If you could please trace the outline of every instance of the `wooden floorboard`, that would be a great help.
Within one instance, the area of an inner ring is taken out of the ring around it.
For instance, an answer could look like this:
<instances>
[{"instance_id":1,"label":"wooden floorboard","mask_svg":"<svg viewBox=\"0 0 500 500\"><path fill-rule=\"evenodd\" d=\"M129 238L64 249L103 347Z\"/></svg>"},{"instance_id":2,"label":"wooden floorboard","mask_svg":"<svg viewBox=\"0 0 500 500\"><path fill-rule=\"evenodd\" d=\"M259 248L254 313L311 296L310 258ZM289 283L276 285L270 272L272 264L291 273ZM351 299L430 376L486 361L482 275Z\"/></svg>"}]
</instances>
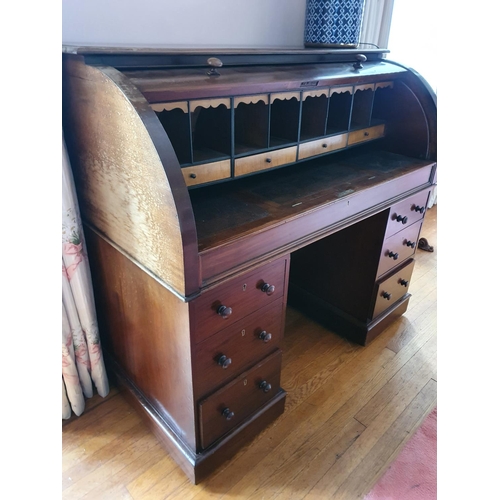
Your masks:
<instances>
[{"instance_id":1,"label":"wooden floorboard","mask_svg":"<svg viewBox=\"0 0 500 500\"><path fill-rule=\"evenodd\" d=\"M288 308L284 343L282 387L288 392L284 414L202 484L193 486L161 446L114 386L106 399L96 396L88 401L84 415L62 422L62 498L70 500L83 499L181 500L198 499L361 499L386 469L426 416L437 404L437 366L436 361L437 327L437 205L427 212L421 235L434 247L434 252L417 251L415 268L410 289L412 295L407 312L366 347L353 344L308 319L295 310Z\"/></svg>"}]
</instances>

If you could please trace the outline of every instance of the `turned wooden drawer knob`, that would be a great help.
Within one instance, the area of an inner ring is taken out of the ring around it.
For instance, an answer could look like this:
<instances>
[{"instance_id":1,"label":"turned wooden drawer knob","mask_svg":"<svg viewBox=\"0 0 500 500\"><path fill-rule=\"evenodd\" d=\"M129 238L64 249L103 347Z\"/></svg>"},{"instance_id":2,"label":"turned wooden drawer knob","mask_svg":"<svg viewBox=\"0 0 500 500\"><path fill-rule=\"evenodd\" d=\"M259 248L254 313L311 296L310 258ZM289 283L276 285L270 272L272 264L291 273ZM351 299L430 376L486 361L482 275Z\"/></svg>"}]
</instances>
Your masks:
<instances>
[{"instance_id":1,"label":"turned wooden drawer knob","mask_svg":"<svg viewBox=\"0 0 500 500\"><path fill-rule=\"evenodd\" d=\"M265 331L262 331L259 335L259 339L260 339L265 343L269 342L272 338L272 334Z\"/></svg>"},{"instance_id":2,"label":"turned wooden drawer knob","mask_svg":"<svg viewBox=\"0 0 500 500\"><path fill-rule=\"evenodd\" d=\"M271 384L267 383L264 379L259 385L259 389L263 390L264 393L266 393L270 391L272 387Z\"/></svg>"},{"instance_id":3,"label":"turned wooden drawer knob","mask_svg":"<svg viewBox=\"0 0 500 500\"><path fill-rule=\"evenodd\" d=\"M414 208L415 212L419 212L419 213L423 214L425 210L425 207L421 207L417 205L416 204Z\"/></svg>"},{"instance_id":4,"label":"turned wooden drawer knob","mask_svg":"<svg viewBox=\"0 0 500 500\"><path fill-rule=\"evenodd\" d=\"M392 295L389 293L384 291L382 294L382 297L388 300L390 300Z\"/></svg>"},{"instance_id":5,"label":"turned wooden drawer knob","mask_svg":"<svg viewBox=\"0 0 500 500\"><path fill-rule=\"evenodd\" d=\"M416 242L413 242L409 240L405 240L407 241L405 242L406 246L413 248L415 248L416 244Z\"/></svg>"},{"instance_id":6,"label":"turned wooden drawer knob","mask_svg":"<svg viewBox=\"0 0 500 500\"><path fill-rule=\"evenodd\" d=\"M265 293L269 296L273 294L275 291L275 286L267 283L266 283L261 287L261 291Z\"/></svg>"},{"instance_id":7,"label":"turned wooden drawer knob","mask_svg":"<svg viewBox=\"0 0 500 500\"><path fill-rule=\"evenodd\" d=\"M227 369L228 367L232 362L231 358L226 357L228 356L222 355L218 358L217 362L223 369Z\"/></svg>"},{"instance_id":8,"label":"turned wooden drawer knob","mask_svg":"<svg viewBox=\"0 0 500 500\"><path fill-rule=\"evenodd\" d=\"M364 135L366 137L370 136L369 135L369 132L366 132L365 130Z\"/></svg>"},{"instance_id":9,"label":"turned wooden drawer knob","mask_svg":"<svg viewBox=\"0 0 500 500\"><path fill-rule=\"evenodd\" d=\"M327 143L323 143L322 146L323 148L327 148L328 146L328 144Z\"/></svg>"},{"instance_id":10,"label":"turned wooden drawer knob","mask_svg":"<svg viewBox=\"0 0 500 500\"><path fill-rule=\"evenodd\" d=\"M402 286L407 287L409 283L407 280L402 279L401 278L399 282Z\"/></svg>"},{"instance_id":11,"label":"turned wooden drawer knob","mask_svg":"<svg viewBox=\"0 0 500 500\"><path fill-rule=\"evenodd\" d=\"M190 178L194 179L198 176L194 173L191 173L190 176Z\"/></svg>"},{"instance_id":12,"label":"turned wooden drawer knob","mask_svg":"<svg viewBox=\"0 0 500 500\"><path fill-rule=\"evenodd\" d=\"M271 163L272 161L272 159L271 158L267 158L265 159L266 163Z\"/></svg>"},{"instance_id":13,"label":"turned wooden drawer knob","mask_svg":"<svg viewBox=\"0 0 500 500\"><path fill-rule=\"evenodd\" d=\"M229 408L225 408L221 413L226 419L227 420L231 420L234 416L235 414Z\"/></svg>"},{"instance_id":14,"label":"turned wooden drawer knob","mask_svg":"<svg viewBox=\"0 0 500 500\"><path fill-rule=\"evenodd\" d=\"M389 257L395 259L393 260L397 260L399 256L398 253L397 253L390 251L389 251L388 255Z\"/></svg>"},{"instance_id":15,"label":"turned wooden drawer knob","mask_svg":"<svg viewBox=\"0 0 500 500\"><path fill-rule=\"evenodd\" d=\"M395 219L396 219L397 222L401 222L402 224L406 224L408 220L407 216L397 215Z\"/></svg>"},{"instance_id":16,"label":"turned wooden drawer knob","mask_svg":"<svg viewBox=\"0 0 500 500\"><path fill-rule=\"evenodd\" d=\"M232 309L231 307L227 307L223 305L221 305L217 310L217 314L218 314L223 317L221 318L227 319L232 313Z\"/></svg>"}]
</instances>

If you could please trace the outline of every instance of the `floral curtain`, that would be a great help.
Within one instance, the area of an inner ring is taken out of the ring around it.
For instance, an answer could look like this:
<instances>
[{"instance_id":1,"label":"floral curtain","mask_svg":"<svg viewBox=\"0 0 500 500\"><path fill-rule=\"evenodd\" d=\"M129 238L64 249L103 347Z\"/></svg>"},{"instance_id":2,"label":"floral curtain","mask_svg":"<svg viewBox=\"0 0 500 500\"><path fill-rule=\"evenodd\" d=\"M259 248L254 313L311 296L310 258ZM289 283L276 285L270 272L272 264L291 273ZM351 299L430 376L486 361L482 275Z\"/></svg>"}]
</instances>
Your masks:
<instances>
[{"instance_id":1,"label":"floral curtain","mask_svg":"<svg viewBox=\"0 0 500 500\"><path fill-rule=\"evenodd\" d=\"M72 411L79 416L85 409L85 399L93 396L93 385L100 396L105 397L109 392L109 385L103 359L97 322L91 278L73 178L63 136L62 155L62 353L62 419L71 418Z\"/></svg>"}]
</instances>

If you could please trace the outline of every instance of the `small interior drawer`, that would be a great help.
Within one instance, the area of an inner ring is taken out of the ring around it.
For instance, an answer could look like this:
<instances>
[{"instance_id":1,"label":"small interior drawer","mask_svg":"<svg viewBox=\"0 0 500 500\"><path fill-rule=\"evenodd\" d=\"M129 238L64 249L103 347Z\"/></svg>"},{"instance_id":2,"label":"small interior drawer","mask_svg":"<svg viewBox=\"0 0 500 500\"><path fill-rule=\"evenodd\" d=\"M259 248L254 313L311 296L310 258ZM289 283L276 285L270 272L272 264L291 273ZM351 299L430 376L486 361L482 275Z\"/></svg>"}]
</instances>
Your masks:
<instances>
[{"instance_id":1,"label":"small interior drawer","mask_svg":"<svg viewBox=\"0 0 500 500\"><path fill-rule=\"evenodd\" d=\"M422 222L417 222L397 233L385 239L383 244L377 272L377 278L389 271L413 255L418 247L418 238L421 230Z\"/></svg>"},{"instance_id":2,"label":"small interior drawer","mask_svg":"<svg viewBox=\"0 0 500 500\"><path fill-rule=\"evenodd\" d=\"M299 159L304 159L309 157L326 153L343 148L347 146L347 133L334 136L326 137L322 139L299 144Z\"/></svg>"},{"instance_id":3,"label":"small interior drawer","mask_svg":"<svg viewBox=\"0 0 500 500\"><path fill-rule=\"evenodd\" d=\"M283 335L283 301L279 298L271 304L253 313L198 344L195 348L194 362L195 378L195 390L201 397L240 373L268 355L278 348Z\"/></svg>"},{"instance_id":4,"label":"small interior drawer","mask_svg":"<svg viewBox=\"0 0 500 500\"><path fill-rule=\"evenodd\" d=\"M231 160L226 160L182 168L182 172L187 186L191 186L215 181L231 177Z\"/></svg>"},{"instance_id":5,"label":"small interior drawer","mask_svg":"<svg viewBox=\"0 0 500 500\"><path fill-rule=\"evenodd\" d=\"M296 162L297 146L296 146L286 148L235 159L235 176L240 176L286 164Z\"/></svg>"},{"instance_id":6,"label":"small interior drawer","mask_svg":"<svg viewBox=\"0 0 500 500\"><path fill-rule=\"evenodd\" d=\"M375 302L372 317L372 319L375 318L405 295L408 291L415 261L411 258L404 266L376 285Z\"/></svg>"},{"instance_id":7,"label":"small interior drawer","mask_svg":"<svg viewBox=\"0 0 500 500\"><path fill-rule=\"evenodd\" d=\"M201 446L205 448L242 422L249 416L273 398L280 391L281 351L277 351L204 400L199 403L200 430Z\"/></svg>"},{"instance_id":8,"label":"small interior drawer","mask_svg":"<svg viewBox=\"0 0 500 500\"><path fill-rule=\"evenodd\" d=\"M285 280L287 279L286 268L287 258L282 258L245 273L209 290L191 302L192 321L195 327L194 332L195 343L201 342L215 333L233 324L259 309L273 302L278 298L282 297L287 284Z\"/></svg>"},{"instance_id":9,"label":"small interior drawer","mask_svg":"<svg viewBox=\"0 0 500 500\"><path fill-rule=\"evenodd\" d=\"M351 145L364 142L383 137L385 132L385 124L381 124L375 126L353 131L349 133L348 141L348 145Z\"/></svg>"},{"instance_id":10,"label":"small interior drawer","mask_svg":"<svg viewBox=\"0 0 500 500\"><path fill-rule=\"evenodd\" d=\"M424 216L427 206L428 198L430 190L427 189L407 198L391 207L385 236L386 238L422 219Z\"/></svg>"}]
</instances>

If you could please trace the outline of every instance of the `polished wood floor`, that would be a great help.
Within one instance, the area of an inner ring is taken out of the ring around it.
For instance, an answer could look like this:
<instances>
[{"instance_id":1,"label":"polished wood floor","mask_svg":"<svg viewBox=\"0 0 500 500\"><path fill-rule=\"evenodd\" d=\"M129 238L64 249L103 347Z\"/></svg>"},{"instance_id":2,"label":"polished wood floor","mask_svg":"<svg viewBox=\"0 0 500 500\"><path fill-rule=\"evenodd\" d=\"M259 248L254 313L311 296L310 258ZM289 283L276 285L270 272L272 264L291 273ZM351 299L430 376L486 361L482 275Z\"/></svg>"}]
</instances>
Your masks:
<instances>
[{"instance_id":1,"label":"polished wood floor","mask_svg":"<svg viewBox=\"0 0 500 500\"><path fill-rule=\"evenodd\" d=\"M410 291L413 295L407 313L367 347L357 346L324 329L290 308L287 312L282 387L288 392L285 413L204 483L194 486L186 478L117 390L113 387L108 398L95 397L89 400L85 413L64 423L62 430L62 499L132 499L136 500L189 499L351 499L363 498L426 416L436 406L437 394L436 356L437 324L436 301L437 205L427 212L421 236L426 237L436 250L432 253L417 250L417 260Z\"/></svg>"}]
</instances>

